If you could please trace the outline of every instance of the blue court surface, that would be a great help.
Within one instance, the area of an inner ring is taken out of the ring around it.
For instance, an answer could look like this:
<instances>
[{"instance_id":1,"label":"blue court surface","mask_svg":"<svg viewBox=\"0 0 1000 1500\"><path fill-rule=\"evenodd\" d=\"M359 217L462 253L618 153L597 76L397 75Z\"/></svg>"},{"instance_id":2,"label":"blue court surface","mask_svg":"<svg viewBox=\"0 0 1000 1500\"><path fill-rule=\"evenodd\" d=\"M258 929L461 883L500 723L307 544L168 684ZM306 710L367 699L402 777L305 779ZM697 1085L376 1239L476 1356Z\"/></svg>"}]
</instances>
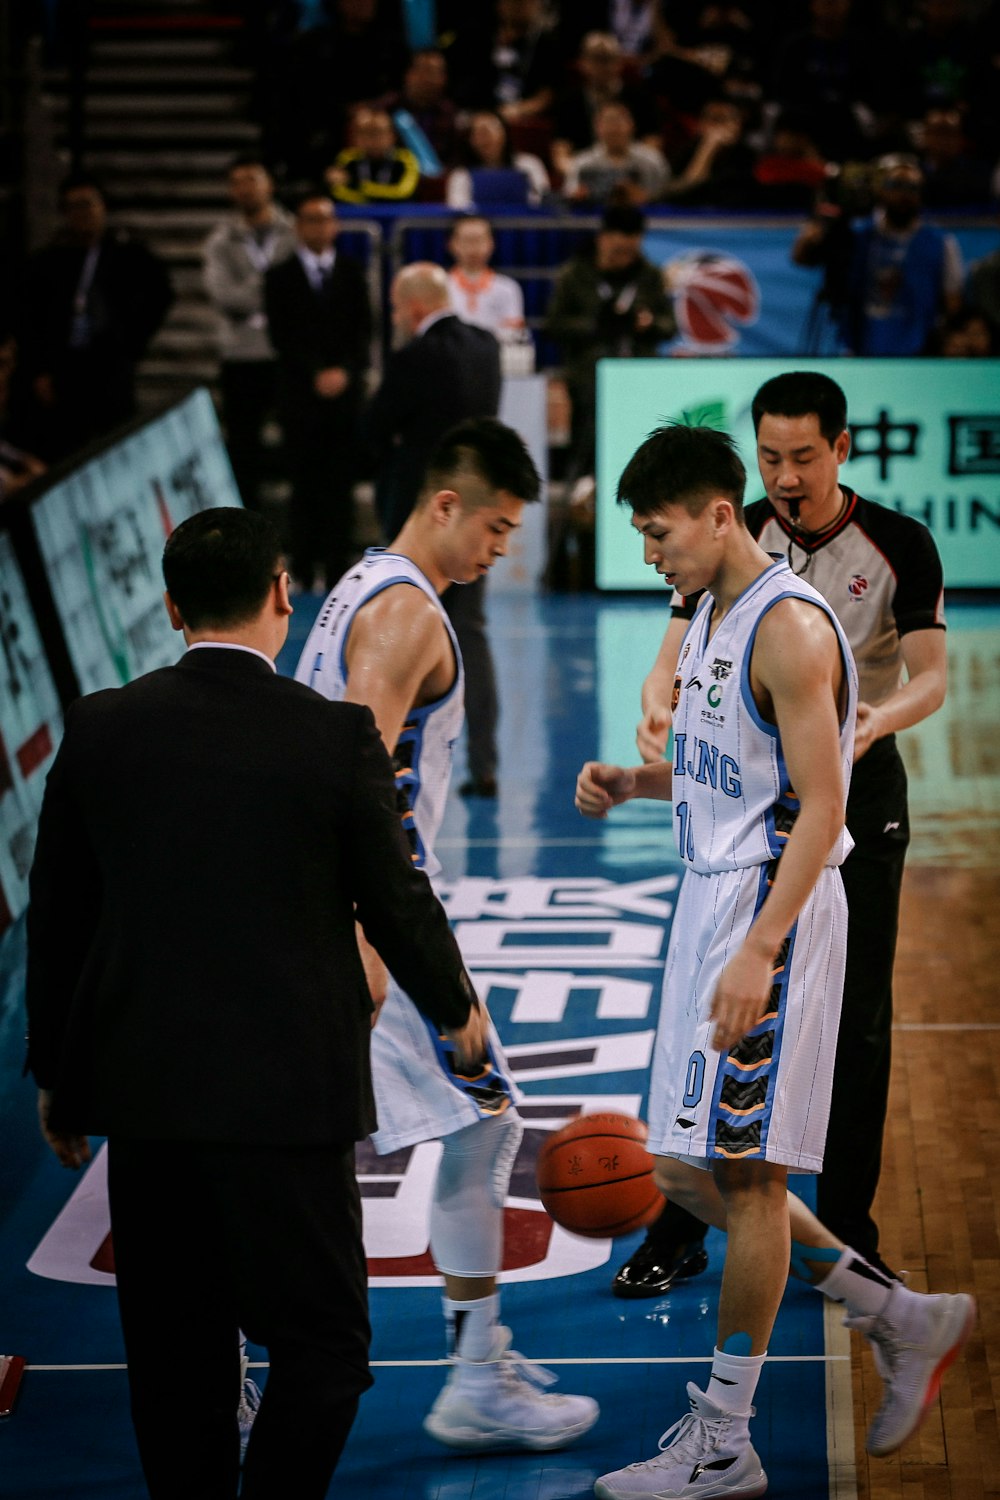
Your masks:
<instances>
[{"instance_id":1,"label":"blue court surface","mask_svg":"<svg viewBox=\"0 0 1000 1500\"><path fill-rule=\"evenodd\" d=\"M668 805L630 805L602 825L584 822L572 807L576 773L587 757L633 762L640 686L666 624L666 600L496 594L489 607L502 704L500 795L496 803L450 801L440 845L449 911L480 992L487 997L525 1095L525 1133L508 1203L502 1315L521 1354L554 1370L564 1390L595 1395L602 1420L576 1447L557 1454L474 1457L450 1455L422 1432L421 1421L445 1377L440 1293L427 1252L427 1208L438 1148L432 1143L379 1160L368 1148L359 1153L372 1284L375 1375L330 1494L372 1500L574 1500L590 1495L597 1475L655 1452L658 1436L686 1411L685 1382L704 1382L712 1349L724 1241L711 1234L709 1272L659 1301L622 1301L610 1295L610 1276L640 1235L614 1243L573 1237L554 1227L536 1198L533 1163L546 1132L581 1111L607 1108L643 1116L661 974L678 878ZM108 1252L101 1155L82 1179L59 1168L36 1132L33 1085L23 1078L22 921L9 933L0 956L0 1352L23 1355L29 1364L12 1417L0 1423L0 1494L7 1500L141 1500L145 1493L133 1445ZM815 1294L793 1284L786 1295L758 1393L754 1440L770 1478L770 1495L844 1500L854 1492L850 1365L845 1336ZM163 1327L163 1359L175 1369L177 1398L164 1423L185 1421L185 1373L199 1350L177 1347ZM281 669L290 670L320 601L300 599ZM265 1352L251 1349L261 1383L266 1380ZM191 1223L191 1254L197 1255L197 1224Z\"/></svg>"}]
</instances>

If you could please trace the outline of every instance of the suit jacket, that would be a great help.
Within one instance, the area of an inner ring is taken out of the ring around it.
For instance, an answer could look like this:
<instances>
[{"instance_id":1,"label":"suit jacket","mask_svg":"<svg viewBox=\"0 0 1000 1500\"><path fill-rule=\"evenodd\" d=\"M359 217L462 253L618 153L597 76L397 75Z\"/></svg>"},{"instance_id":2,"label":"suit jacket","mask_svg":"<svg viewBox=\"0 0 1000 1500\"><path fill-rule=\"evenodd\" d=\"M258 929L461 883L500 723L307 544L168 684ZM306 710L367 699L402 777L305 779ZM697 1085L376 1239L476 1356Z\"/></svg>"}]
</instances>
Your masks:
<instances>
[{"instance_id":1,"label":"suit jacket","mask_svg":"<svg viewBox=\"0 0 1000 1500\"><path fill-rule=\"evenodd\" d=\"M367 287L361 267L338 250L329 282L321 294L315 291L297 254L267 269L264 286L266 311L271 341L278 356L279 389L286 407L298 408L303 401L316 402L329 412L332 403L314 395L313 378L320 369L340 367L351 373L352 381L343 399L352 405L360 398L362 378L370 362L371 316Z\"/></svg>"},{"instance_id":2,"label":"suit jacket","mask_svg":"<svg viewBox=\"0 0 1000 1500\"><path fill-rule=\"evenodd\" d=\"M499 347L493 334L448 313L391 356L383 381L362 419L362 437L377 457L376 504L386 537L389 541L406 519L419 493L428 459L437 442L450 427L466 418L497 415L501 383Z\"/></svg>"},{"instance_id":3,"label":"suit jacket","mask_svg":"<svg viewBox=\"0 0 1000 1500\"><path fill-rule=\"evenodd\" d=\"M424 874L414 869L399 819L390 762L368 708L330 702L242 650L200 648L126 686L79 699L67 713L64 739L48 776L30 885L27 991L30 1068L39 1086L53 1089L53 1125L81 1133L184 1141L318 1145L364 1137L374 1124L369 1063L370 1000L354 935L354 913L395 976L420 1007L441 1024L461 1024L468 1015L471 987L444 913Z\"/></svg>"}]
</instances>

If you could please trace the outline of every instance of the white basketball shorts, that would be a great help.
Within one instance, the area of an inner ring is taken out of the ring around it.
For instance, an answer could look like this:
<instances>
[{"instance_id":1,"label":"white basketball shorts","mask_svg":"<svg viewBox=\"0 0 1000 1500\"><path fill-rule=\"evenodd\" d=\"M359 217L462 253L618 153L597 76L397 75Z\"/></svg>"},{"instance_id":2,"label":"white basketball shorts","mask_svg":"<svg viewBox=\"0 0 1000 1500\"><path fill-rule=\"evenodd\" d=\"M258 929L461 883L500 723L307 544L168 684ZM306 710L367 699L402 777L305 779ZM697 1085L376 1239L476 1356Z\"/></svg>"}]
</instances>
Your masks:
<instances>
[{"instance_id":1,"label":"white basketball shorts","mask_svg":"<svg viewBox=\"0 0 1000 1500\"><path fill-rule=\"evenodd\" d=\"M650 1087L648 1149L655 1154L681 1158L706 1168L721 1160L750 1159L785 1164L792 1172L818 1172L822 1166L842 998L847 925L846 903L839 869L825 868L776 961L774 980L766 1013L750 1033L725 1055L711 1048L710 1006L723 967L739 948L767 894L768 865L709 875L686 872L673 921Z\"/></svg>"},{"instance_id":2,"label":"white basketball shorts","mask_svg":"<svg viewBox=\"0 0 1000 1500\"><path fill-rule=\"evenodd\" d=\"M370 1138L377 1152L382 1155L420 1142L441 1138L484 1118L501 1114L521 1097L512 1080L499 1038L490 1022L488 1062L477 1076L466 1078L453 1071L451 1045L389 976L387 997L371 1039L371 1055L378 1128Z\"/></svg>"}]
</instances>

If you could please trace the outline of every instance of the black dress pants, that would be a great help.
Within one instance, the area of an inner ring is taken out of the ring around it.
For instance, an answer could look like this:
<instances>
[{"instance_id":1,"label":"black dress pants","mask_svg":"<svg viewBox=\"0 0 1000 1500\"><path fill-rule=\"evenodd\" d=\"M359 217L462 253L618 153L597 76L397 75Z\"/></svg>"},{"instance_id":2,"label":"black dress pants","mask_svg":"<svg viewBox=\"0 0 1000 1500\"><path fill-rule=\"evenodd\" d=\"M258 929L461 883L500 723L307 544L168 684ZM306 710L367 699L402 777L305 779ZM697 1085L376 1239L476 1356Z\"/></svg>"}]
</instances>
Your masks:
<instances>
[{"instance_id":1,"label":"black dress pants","mask_svg":"<svg viewBox=\"0 0 1000 1500\"><path fill-rule=\"evenodd\" d=\"M454 627L462 655L465 674L465 700L469 776L476 782L497 777L497 727L499 712L494 664L488 638L485 609L486 577L480 577L474 583L450 586L442 596L442 602Z\"/></svg>"},{"instance_id":2,"label":"black dress pants","mask_svg":"<svg viewBox=\"0 0 1000 1500\"><path fill-rule=\"evenodd\" d=\"M296 402L282 407L282 424L292 488L288 517L288 544L291 572L306 588L312 585L318 572L324 574L327 587L332 587L354 559L354 526L353 487L357 477L357 403L350 395L328 400L303 393Z\"/></svg>"},{"instance_id":3,"label":"black dress pants","mask_svg":"<svg viewBox=\"0 0 1000 1500\"><path fill-rule=\"evenodd\" d=\"M239 1330L268 1349L270 1368L243 1467L241 1500L323 1500L364 1391L370 1386L366 1270L353 1146L287 1147L193 1144L113 1138L109 1142L109 1192L119 1307L126 1351L133 1423L151 1500L235 1500L239 1484Z\"/></svg>"},{"instance_id":4,"label":"black dress pants","mask_svg":"<svg viewBox=\"0 0 1000 1500\"><path fill-rule=\"evenodd\" d=\"M221 403L227 450L244 506L251 510L259 507L259 489L265 466L265 451L262 440L262 428L267 418L274 413L276 398L276 362L272 360L223 361L220 368Z\"/></svg>"}]
</instances>

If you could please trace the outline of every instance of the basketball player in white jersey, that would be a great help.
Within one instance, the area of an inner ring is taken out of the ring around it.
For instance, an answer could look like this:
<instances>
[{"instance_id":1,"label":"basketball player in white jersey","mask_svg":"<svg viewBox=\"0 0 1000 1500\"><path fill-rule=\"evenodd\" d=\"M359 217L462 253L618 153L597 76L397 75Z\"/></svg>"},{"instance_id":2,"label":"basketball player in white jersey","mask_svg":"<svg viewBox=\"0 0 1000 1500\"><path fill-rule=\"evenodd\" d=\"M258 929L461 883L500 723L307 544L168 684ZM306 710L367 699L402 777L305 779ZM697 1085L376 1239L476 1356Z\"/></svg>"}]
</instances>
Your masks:
<instances>
[{"instance_id":1,"label":"basketball player in white jersey","mask_svg":"<svg viewBox=\"0 0 1000 1500\"><path fill-rule=\"evenodd\" d=\"M817 1172L822 1163L843 982L847 908L838 867L852 846L843 821L857 710L857 675L849 645L829 605L815 589L761 549L746 529L741 508L746 475L729 436L708 428L659 428L640 446L621 477L618 492L644 542L645 560L684 596L706 590L681 647L673 691L674 757L630 769L590 762L577 779L579 811L595 819L634 796L673 801L678 849L686 870L672 926L650 1091L649 1147L657 1156L656 1178L665 1195L729 1234L709 1390L688 1383L691 1411L663 1436L658 1456L602 1477L594 1488L601 1500L668 1500L691 1496L760 1496L768 1484L749 1434L752 1401L789 1268L848 1309L848 1321L873 1341L886 1387L867 1439L870 1453L893 1452L915 1429L972 1326L976 1310L969 1296L920 1296L868 1263L828 1232L786 1186L788 1172Z\"/></svg>"},{"instance_id":2,"label":"basketball player in white jersey","mask_svg":"<svg viewBox=\"0 0 1000 1500\"><path fill-rule=\"evenodd\" d=\"M504 555L525 503L539 497L539 477L519 435L493 418L462 422L445 435L431 459L418 503L388 550L373 548L337 583L322 607L299 662L295 676L327 697L369 705L394 760L401 807L416 863L433 879L441 867L432 850L448 791L452 749L463 722L463 668L455 633L438 597L452 583L471 584ZM503 1202L523 1128L515 1108L516 1095L496 1033L491 1028L487 1062L475 1077L464 1077L454 1065L450 1047L395 984L358 933L376 1003L385 996L372 1038L372 1064L379 1129L371 1139L380 1155L437 1138L444 1145L431 1208L430 1249L445 1282L444 1307L452 1356L452 1372L425 1422L426 1431L448 1446L470 1451L559 1448L588 1431L600 1413L593 1399L543 1393L554 1377L529 1365L509 1349L511 1333L500 1325L496 1278L502 1259Z\"/></svg>"}]
</instances>

